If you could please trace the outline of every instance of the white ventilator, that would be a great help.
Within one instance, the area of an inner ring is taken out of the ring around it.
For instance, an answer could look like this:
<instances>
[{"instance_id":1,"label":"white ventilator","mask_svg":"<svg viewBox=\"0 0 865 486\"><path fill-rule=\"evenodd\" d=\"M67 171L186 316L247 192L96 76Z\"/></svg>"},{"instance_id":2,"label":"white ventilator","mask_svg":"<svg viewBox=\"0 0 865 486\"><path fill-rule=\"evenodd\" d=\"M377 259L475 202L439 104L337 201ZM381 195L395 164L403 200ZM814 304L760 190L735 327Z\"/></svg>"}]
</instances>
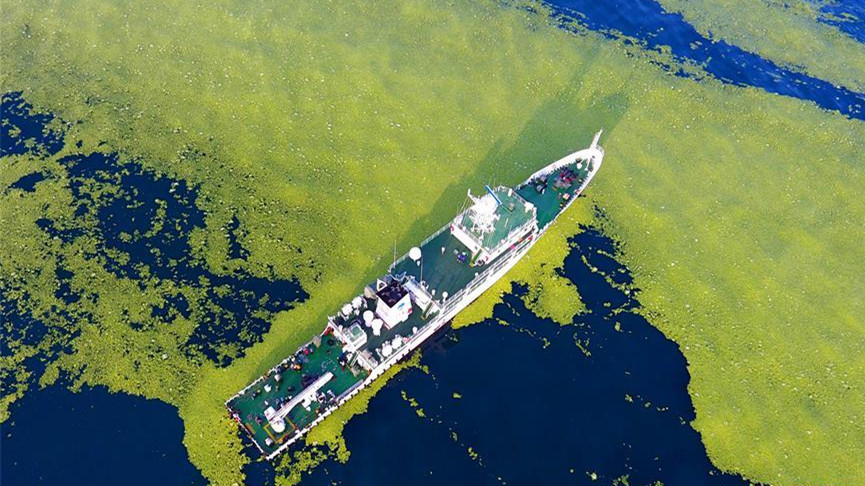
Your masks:
<instances>
[{"instance_id":1,"label":"white ventilator","mask_svg":"<svg viewBox=\"0 0 865 486\"><path fill-rule=\"evenodd\" d=\"M381 329L383 325L383 323L382 319L377 318L372 321L371 325L373 333L375 336L379 336L381 332Z\"/></svg>"}]
</instances>

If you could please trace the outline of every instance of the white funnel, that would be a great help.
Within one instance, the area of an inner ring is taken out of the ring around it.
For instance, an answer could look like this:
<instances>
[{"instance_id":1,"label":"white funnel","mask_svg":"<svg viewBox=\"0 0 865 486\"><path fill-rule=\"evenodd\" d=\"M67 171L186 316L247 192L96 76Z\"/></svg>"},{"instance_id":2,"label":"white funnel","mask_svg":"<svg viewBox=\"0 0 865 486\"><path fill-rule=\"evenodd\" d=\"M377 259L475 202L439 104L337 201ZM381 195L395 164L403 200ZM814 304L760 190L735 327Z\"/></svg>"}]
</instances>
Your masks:
<instances>
[{"instance_id":1,"label":"white funnel","mask_svg":"<svg viewBox=\"0 0 865 486\"><path fill-rule=\"evenodd\" d=\"M381 319L377 318L373 320L371 324L373 333L375 336L379 336L380 334L381 329L383 325L383 321Z\"/></svg>"}]
</instances>

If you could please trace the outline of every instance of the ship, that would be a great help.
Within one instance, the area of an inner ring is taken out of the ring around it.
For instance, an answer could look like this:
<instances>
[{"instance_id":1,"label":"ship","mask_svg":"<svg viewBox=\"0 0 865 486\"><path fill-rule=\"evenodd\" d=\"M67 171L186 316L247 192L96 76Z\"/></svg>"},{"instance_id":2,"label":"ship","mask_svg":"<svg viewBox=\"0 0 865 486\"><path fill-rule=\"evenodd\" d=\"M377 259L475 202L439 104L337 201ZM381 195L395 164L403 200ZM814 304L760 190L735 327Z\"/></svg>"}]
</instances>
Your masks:
<instances>
[{"instance_id":1,"label":"ship","mask_svg":"<svg viewBox=\"0 0 865 486\"><path fill-rule=\"evenodd\" d=\"M486 186L481 194L474 196L469 188L463 208L456 217L393 263L386 274L377 278L326 320L323 331L249 385L225 402L229 414L267 460L275 458L341 406L449 324L453 317L488 289L519 261L557 219L581 195L601 166L605 150L598 144L601 134L599 130L589 147L570 154L537 171L516 187Z\"/></svg>"}]
</instances>

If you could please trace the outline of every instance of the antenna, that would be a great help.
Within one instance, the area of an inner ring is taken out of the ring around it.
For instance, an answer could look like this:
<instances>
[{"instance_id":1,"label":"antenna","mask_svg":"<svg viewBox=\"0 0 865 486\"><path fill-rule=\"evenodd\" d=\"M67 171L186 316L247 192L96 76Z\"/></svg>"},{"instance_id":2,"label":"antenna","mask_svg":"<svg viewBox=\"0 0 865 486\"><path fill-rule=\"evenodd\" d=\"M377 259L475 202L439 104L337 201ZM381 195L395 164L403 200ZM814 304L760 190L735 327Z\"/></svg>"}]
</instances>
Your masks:
<instances>
[{"instance_id":1,"label":"antenna","mask_svg":"<svg viewBox=\"0 0 865 486\"><path fill-rule=\"evenodd\" d=\"M489 185L484 186L487 192L494 198L497 203L497 205L502 205L502 202L490 187Z\"/></svg>"},{"instance_id":2,"label":"antenna","mask_svg":"<svg viewBox=\"0 0 865 486\"><path fill-rule=\"evenodd\" d=\"M468 191L468 196L473 203L470 210L470 216L472 224L472 230L481 233L486 233L492 231L494 225L499 216L496 213L496 208L501 203L488 186L486 186L491 196L490 198L482 197L477 197L472 195L470 189Z\"/></svg>"}]
</instances>

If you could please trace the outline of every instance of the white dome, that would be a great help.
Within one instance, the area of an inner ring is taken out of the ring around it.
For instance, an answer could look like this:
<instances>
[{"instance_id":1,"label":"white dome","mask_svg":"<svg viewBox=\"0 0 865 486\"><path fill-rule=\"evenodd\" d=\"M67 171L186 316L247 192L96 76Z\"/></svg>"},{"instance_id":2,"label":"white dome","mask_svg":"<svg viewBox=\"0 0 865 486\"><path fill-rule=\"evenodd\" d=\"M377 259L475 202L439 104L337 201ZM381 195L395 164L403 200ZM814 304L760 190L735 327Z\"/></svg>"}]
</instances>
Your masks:
<instances>
[{"instance_id":1,"label":"white dome","mask_svg":"<svg viewBox=\"0 0 865 486\"><path fill-rule=\"evenodd\" d=\"M409 256L413 261L417 261L422 257L422 253L420 248L418 247L412 247L409 251Z\"/></svg>"}]
</instances>

